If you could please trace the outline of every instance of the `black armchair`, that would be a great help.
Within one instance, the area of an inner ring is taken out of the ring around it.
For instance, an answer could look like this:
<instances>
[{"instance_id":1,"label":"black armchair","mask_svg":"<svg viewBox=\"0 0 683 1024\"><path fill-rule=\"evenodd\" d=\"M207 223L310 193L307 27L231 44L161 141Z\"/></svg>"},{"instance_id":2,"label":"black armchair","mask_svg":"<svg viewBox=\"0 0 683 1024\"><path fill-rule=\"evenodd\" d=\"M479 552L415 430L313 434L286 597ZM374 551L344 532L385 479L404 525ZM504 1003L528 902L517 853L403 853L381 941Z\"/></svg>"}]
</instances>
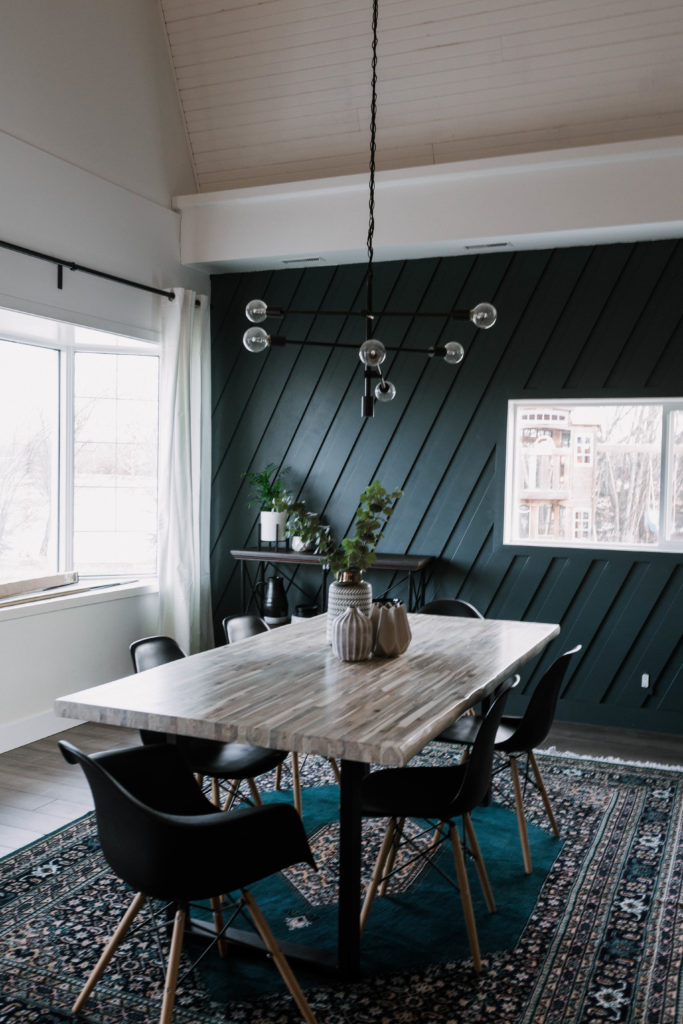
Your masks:
<instances>
[{"instance_id":1,"label":"black armchair","mask_svg":"<svg viewBox=\"0 0 683 1024\"><path fill-rule=\"evenodd\" d=\"M433 841L427 851L413 845L414 852L429 861L441 843L448 840L451 844L467 932L475 971L481 971L481 957L463 849L455 819L462 818L464 847L471 853L488 908L492 913L496 909L484 862L470 816L473 809L483 802L489 790L495 736L509 689L519 677L512 677L503 684L484 719L469 759L462 764L444 767L409 767L371 772L363 781L361 796L363 817L386 817L390 819L361 911L360 927L363 932L376 891L392 871L397 849L403 837L403 823L406 818L426 819L429 823L423 834L431 833L436 828Z\"/></svg>"},{"instance_id":2,"label":"black armchair","mask_svg":"<svg viewBox=\"0 0 683 1024\"><path fill-rule=\"evenodd\" d=\"M171 1022L185 924L190 901L211 899L219 935L223 917L215 894L240 892L239 905L249 915L282 976L305 1021L315 1024L315 1017L256 902L247 887L257 881L294 864L305 862L316 867L299 816L291 806L281 804L222 812L199 791L189 768L177 747L169 744L139 746L87 755L69 742L58 742L65 760L82 766L93 794L100 844L105 858L114 872L137 893L71 1009L79 1013L141 908L150 898L172 903L176 907L159 1024Z\"/></svg>"},{"instance_id":3,"label":"black armchair","mask_svg":"<svg viewBox=\"0 0 683 1024\"><path fill-rule=\"evenodd\" d=\"M496 737L495 752L506 755L506 760L511 772L517 817L525 870L528 875L533 870L527 830L523 795L518 765L519 756L526 755L525 787L530 780L529 773L530 766L534 777L533 781L539 791L553 833L558 839L560 834L544 782L533 751L546 739L552 725L561 686L565 676L570 658L581 650L581 645L577 645L556 659L546 671L534 690L523 716L506 716L502 718ZM471 746L475 741L482 724L481 716L472 716L459 719L436 738L440 741Z\"/></svg>"},{"instance_id":4,"label":"black armchair","mask_svg":"<svg viewBox=\"0 0 683 1024\"><path fill-rule=\"evenodd\" d=\"M179 736L168 737L164 734L141 730L140 735L144 743L172 742L177 745L196 774L211 779L213 801L217 806L221 805L219 780L231 780L232 784L223 805L224 809L228 809L241 782L246 780L255 804L260 806L261 798L254 779L280 765L287 758L287 752L244 743L232 742L227 743L203 738ZM134 641L129 647L136 673L185 657L184 653L174 639L166 636L150 636Z\"/></svg>"}]
</instances>

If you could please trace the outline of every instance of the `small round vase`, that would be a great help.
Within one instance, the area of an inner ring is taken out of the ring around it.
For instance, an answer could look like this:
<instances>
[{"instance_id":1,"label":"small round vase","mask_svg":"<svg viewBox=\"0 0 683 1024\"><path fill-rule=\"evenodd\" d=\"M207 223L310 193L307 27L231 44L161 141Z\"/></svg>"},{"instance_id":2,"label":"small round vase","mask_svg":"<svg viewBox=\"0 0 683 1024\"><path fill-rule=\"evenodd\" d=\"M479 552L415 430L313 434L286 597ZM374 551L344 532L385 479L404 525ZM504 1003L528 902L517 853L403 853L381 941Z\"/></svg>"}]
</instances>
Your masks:
<instances>
[{"instance_id":1,"label":"small round vase","mask_svg":"<svg viewBox=\"0 0 683 1024\"><path fill-rule=\"evenodd\" d=\"M332 650L336 657L345 662L355 662L368 659L372 653L373 641L373 626L371 620L358 607L350 606L334 620L332 627Z\"/></svg>"},{"instance_id":2,"label":"small round vase","mask_svg":"<svg viewBox=\"0 0 683 1024\"><path fill-rule=\"evenodd\" d=\"M370 584L362 580L359 572L344 572L340 574L341 578L331 583L328 592L327 617L327 642L332 643L332 627L336 618L349 607L356 607L369 617L372 609L372 588Z\"/></svg>"}]
</instances>

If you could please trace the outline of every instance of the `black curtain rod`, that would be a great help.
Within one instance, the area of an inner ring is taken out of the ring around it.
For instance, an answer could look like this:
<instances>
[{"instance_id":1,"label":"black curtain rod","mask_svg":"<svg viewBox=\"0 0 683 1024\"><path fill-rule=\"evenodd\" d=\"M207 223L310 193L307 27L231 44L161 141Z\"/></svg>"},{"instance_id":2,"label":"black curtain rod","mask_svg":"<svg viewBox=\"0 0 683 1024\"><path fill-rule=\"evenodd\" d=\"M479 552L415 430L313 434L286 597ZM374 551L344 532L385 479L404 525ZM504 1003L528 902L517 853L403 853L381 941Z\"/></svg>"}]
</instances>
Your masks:
<instances>
[{"instance_id":1,"label":"black curtain rod","mask_svg":"<svg viewBox=\"0 0 683 1024\"><path fill-rule=\"evenodd\" d=\"M58 289L63 288L63 268L66 267L73 272L79 271L134 288L167 297L172 302L175 298L175 292L160 289L80 265L70 260L56 257L12 243L0 240L0 247L37 259L52 263L58 267Z\"/></svg>"}]
</instances>

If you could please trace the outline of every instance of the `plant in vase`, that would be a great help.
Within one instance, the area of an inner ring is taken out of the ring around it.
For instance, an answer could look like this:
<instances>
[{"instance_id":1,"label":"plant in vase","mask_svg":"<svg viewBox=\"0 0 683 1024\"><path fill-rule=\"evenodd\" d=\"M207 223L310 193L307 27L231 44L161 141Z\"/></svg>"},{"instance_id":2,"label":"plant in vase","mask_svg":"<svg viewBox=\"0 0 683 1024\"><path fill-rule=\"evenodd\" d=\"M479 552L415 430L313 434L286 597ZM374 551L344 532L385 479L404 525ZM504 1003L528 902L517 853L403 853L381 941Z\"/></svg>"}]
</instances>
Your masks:
<instances>
[{"instance_id":1,"label":"plant in vase","mask_svg":"<svg viewBox=\"0 0 683 1024\"><path fill-rule=\"evenodd\" d=\"M374 481L361 494L354 521L354 533L339 543L328 533L319 546L320 562L334 573L336 578L329 588L327 638L331 642L333 621L349 607L356 606L369 617L372 606L372 586L361 578L363 574L376 560L376 547L383 535L386 525L393 514L396 503L402 495L402 490L387 491L379 481Z\"/></svg>"},{"instance_id":2,"label":"plant in vase","mask_svg":"<svg viewBox=\"0 0 683 1024\"><path fill-rule=\"evenodd\" d=\"M291 500L287 494L283 477L288 473L288 467L279 470L275 463L270 463L261 471L245 472L243 475L251 487L252 495L247 507L258 506L260 513L260 541L271 542L284 539L289 504Z\"/></svg>"},{"instance_id":3,"label":"plant in vase","mask_svg":"<svg viewBox=\"0 0 683 1024\"><path fill-rule=\"evenodd\" d=\"M307 511L304 501L292 501L289 506L286 533L291 540L292 550L299 552L316 552L325 541L330 528L322 524L318 514Z\"/></svg>"}]
</instances>

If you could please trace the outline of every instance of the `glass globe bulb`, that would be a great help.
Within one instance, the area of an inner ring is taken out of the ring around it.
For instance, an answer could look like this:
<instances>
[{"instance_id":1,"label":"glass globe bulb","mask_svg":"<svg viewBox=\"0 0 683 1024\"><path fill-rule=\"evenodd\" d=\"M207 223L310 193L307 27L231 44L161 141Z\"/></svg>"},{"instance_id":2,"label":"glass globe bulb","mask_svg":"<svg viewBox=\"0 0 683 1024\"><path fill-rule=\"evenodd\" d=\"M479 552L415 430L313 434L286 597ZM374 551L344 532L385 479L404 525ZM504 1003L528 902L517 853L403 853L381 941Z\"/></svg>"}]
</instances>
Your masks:
<instances>
[{"instance_id":1,"label":"glass globe bulb","mask_svg":"<svg viewBox=\"0 0 683 1024\"><path fill-rule=\"evenodd\" d=\"M386 356L386 349L382 342L375 339L371 339L364 342L359 349L359 358L366 366L375 367L380 365L384 360Z\"/></svg>"},{"instance_id":2,"label":"glass globe bulb","mask_svg":"<svg viewBox=\"0 0 683 1024\"><path fill-rule=\"evenodd\" d=\"M377 385L374 392L376 400L382 402L388 402L394 399L396 395L396 388L389 380L382 380Z\"/></svg>"},{"instance_id":3,"label":"glass globe bulb","mask_svg":"<svg viewBox=\"0 0 683 1024\"><path fill-rule=\"evenodd\" d=\"M443 357L445 362L449 364L458 364L464 359L464 348L459 342L451 341L445 344L445 353Z\"/></svg>"},{"instance_id":4,"label":"glass globe bulb","mask_svg":"<svg viewBox=\"0 0 683 1024\"><path fill-rule=\"evenodd\" d=\"M491 327L496 323L497 317L497 311L492 304L483 302L475 306L470 312L470 319L478 328L487 329Z\"/></svg>"},{"instance_id":5,"label":"glass globe bulb","mask_svg":"<svg viewBox=\"0 0 683 1024\"><path fill-rule=\"evenodd\" d=\"M260 353L270 346L270 336L262 327L251 327L244 332L243 339L243 345L250 353Z\"/></svg>"},{"instance_id":6,"label":"glass globe bulb","mask_svg":"<svg viewBox=\"0 0 683 1024\"><path fill-rule=\"evenodd\" d=\"M260 323L268 316L268 308L266 303L259 299L254 299L247 304L245 312L246 312L247 319L253 323Z\"/></svg>"}]
</instances>

